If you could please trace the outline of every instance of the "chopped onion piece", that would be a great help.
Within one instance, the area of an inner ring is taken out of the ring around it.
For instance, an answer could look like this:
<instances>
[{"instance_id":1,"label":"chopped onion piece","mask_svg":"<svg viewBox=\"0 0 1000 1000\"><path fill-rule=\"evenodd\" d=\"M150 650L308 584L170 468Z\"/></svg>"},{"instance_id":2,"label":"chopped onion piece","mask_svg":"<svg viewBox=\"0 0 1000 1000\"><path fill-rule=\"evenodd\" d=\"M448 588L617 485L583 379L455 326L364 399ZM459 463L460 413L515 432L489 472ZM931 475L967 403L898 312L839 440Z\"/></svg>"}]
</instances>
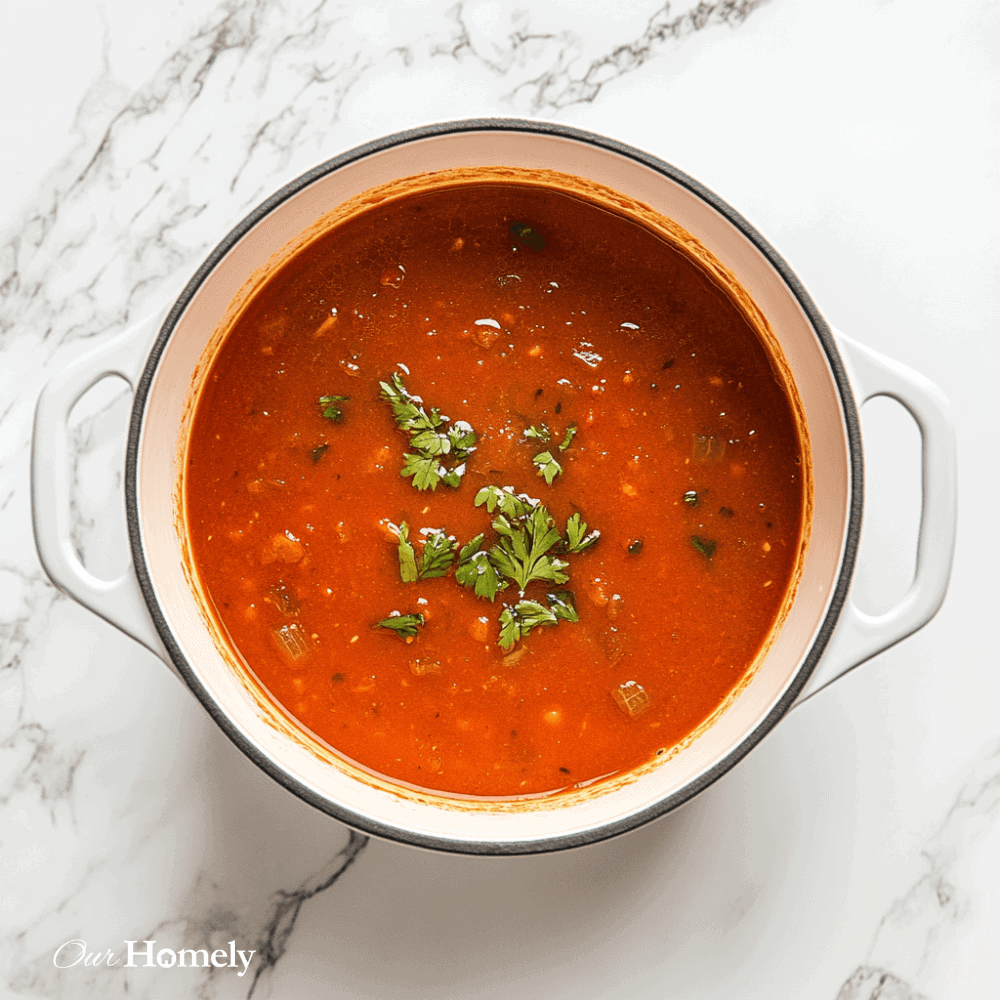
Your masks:
<instances>
[{"instance_id":1,"label":"chopped onion piece","mask_svg":"<svg viewBox=\"0 0 1000 1000\"><path fill-rule=\"evenodd\" d=\"M692 457L694 461L703 464L717 464L724 456L727 442L725 437L712 435L702 435L694 434L692 438Z\"/></svg>"},{"instance_id":2,"label":"chopped onion piece","mask_svg":"<svg viewBox=\"0 0 1000 1000\"><path fill-rule=\"evenodd\" d=\"M500 337L500 333L495 330L488 327L478 327L472 334L472 340L480 346L488 349L492 347L495 341Z\"/></svg>"},{"instance_id":3,"label":"chopped onion piece","mask_svg":"<svg viewBox=\"0 0 1000 1000\"><path fill-rule=\"evenodd\" d=\"M652 702L651 697L640 684L633 680L629 680L612 689L611 694L618 706L631 718L635 718L651 706Z\"/></svg>"},{"instance_id":4,"label":"chopped onion piece","mask_svg":"<svg viewBox=\"0 0 1000 1000\"><path fill-rule=\"evenodd\" d=\"M418 677L423 676L440 674L443 668L441 662L415 659L409 662L409 667L411 674Z\"/></svg>"},{"instance_id":5,"label":"chopped onion piece","mask_svg":"<svg viewBox=\"0 0 1000 1000\"><path fill-rule=\"evenodd\" d=\"M310 652L312 648L312 642L302 626L296 622L291 622L273 630L272 633L279 648L290 657L293 661L297 661Z\"/></svg>"},{"instance_id":6,"label":"chopped onion piece","mask_svg":"<svg viewBox=\"0 0 1000 1000\"><path fill-rule=\"evenodd\" d=\"M304 556L304 548L299 539L287 530L283 533L275 533L265 547L260 561L265 565L278 561L289 563L299 562Z\"/></svg>"},{"instance_id":7,"label":"chopped onion piece","mask_svg":"<svg viewBox=\"0 0 1000 1000\"><path fill-rule=\"evenodd\" d=\"M283 581L279 581L270 591L267 598L285 617L292 617L298 615L301 610L300 606L294 594Z\"/></svg>"},{"instance_id":8,"label":"chopped onion piece","mask_svg":"<svg viewBox=\"0 0 1000 1000\"><path fill-rule=\"evenodd\" d=\"M602 646L608 663L612 665L616 663L625 655L625 651L623 647L622 636L618 627L610 626L602 635ZM611 604L607 605L610 609Z\"/></svg>"},{"instance_id":9,"label":"chopped onion piece","mask_svg":"<svg viewBox=\"0 0 1000 1000\"><path fill-rule=\"evenodd\" d=\"M527 648L522 646L522 647L510 653L502 658L501 662L504 667L512 666L516 664L527 654L528 650Z\"/></svg>"}]
</instances>

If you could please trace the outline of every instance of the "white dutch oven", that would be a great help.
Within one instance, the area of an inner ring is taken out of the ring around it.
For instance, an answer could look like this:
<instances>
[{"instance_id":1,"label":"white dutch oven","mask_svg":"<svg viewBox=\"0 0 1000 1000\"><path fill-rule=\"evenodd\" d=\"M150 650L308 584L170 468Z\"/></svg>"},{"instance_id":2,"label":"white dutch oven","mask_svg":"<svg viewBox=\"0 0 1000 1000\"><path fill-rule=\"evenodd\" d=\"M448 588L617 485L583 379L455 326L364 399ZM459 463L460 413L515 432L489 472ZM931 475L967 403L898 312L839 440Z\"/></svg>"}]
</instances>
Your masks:
<instances>
[{"instance_id":1,"label":"white dutch oven","mask_svg":"<svg viewBox=\"0 0 1000 1000\"><path fill-rule=\"evenodd\" d=\"M840 675L921 627L935 614L945 595L953 551L956 513L955 443L946 399L927 379L829 329L791 269L754 228L710 191L662 161L610 139L553 124L510 120L473 120L415 129L357 148L317 167L273 195L226 236L164 315L153 317L79 359L45 387L37 407L32 468L35 536L42 563L55 585L170 663L226 733L248 757L295 794L355 828L399 841L463 853L512 854L548 851L601 840L643 824L690 799L745 756L791 707ZM794 604L756 674L720 718L680 752L628 782L574 798L492 803L413 794L367 778L302 734L223 654L185 573L183 542L175 513L178 446L195 369L227 308L251 274L332 208L363 191L405 177L454 167L500 166L561 171L608 186L676 221L714 254L755 300L776 336L795 383L807 424L814 492L810 539ZM876 618L860 612L849 597L861 519L863 458L858 417L860 404L878 394L894 397L914 415L923 437L923 502L916 577L899 605ZM126 500L134 568L114 582L97 580L78 560L69 536L67 419L73 404L98 380L114 372L135 389L127 455Z\"/></svg>"}]
</instances>

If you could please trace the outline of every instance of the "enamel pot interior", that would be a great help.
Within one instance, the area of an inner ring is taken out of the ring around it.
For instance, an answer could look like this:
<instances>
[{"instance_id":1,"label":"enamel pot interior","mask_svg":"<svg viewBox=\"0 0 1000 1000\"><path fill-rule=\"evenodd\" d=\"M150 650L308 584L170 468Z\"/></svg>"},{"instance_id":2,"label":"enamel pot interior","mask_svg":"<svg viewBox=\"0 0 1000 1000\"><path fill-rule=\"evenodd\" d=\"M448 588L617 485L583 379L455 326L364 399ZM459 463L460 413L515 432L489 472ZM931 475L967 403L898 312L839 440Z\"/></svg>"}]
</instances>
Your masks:
<instances>
[{"instance_id":1,"label":"enamel pot interior","mask_svg":"<svg viewBox=\"0 0 1000 1000\"><path fill-rule=\"evenodd\" d=\"M172 310L153 349L136 400L130 444L127 499L135 563L152 615L177 668L222 728L251 759L297 795L360 830L413 844L465 853L508 854L553 850L599 840L638 826L684 802L738 761L786 711L812 671L839 613L850 574L858 526L857 417L832 339L813 305L779 257L749 225L714 196L666 164L605 139L547 124L493 121L457 123L396 135L325 164L284 188L233 231L198 272ZM496 165L553 170L590 179L644 203L683 226L731 270L767 318L793 377L807 425L813 483L811 530L795 600L762 665L720 718L682 750L631 780L559 803L550 799L494 804L399 791L384 782L369 780L303 735L224 655L186 571L177 502L178 457L192 380L212 335L250 275L333 207L368 189L405 177L443 169Z\"/></svg>"}]
</instances>

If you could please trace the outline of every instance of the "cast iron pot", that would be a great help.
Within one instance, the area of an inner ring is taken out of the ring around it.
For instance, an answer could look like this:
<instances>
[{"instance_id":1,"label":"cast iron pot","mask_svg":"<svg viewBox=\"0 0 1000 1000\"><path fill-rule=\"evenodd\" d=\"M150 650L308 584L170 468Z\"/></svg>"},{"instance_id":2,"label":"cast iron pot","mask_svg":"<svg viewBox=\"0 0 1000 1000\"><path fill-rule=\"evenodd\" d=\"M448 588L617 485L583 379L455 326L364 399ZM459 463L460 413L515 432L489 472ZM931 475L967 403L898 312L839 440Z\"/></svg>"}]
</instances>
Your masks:
<instances>
[{"instance_id":1,"label":"cast iron pot","mask_svg":"<svg viewBox=\"0 0 1000 1000\"><path fill-rule=\"evenodd\" d=\"M37 405L32 458L33 512L37 548L45 570L60 589L149 648L173 668L234 743L255 763L296 795L360 831L415 845L470 854L517 854L550 851L597 841L640 826L686 802L737 763L796 704L856 665L915 631L933 617L944 598L953 552L956 517L955 442L947 401L927 379L831 330L788 265L749 223L711 191L662 160L608 138L551 123L489 119L444 123L392 135L330 159L287 185L254 210L220 242L165 314L154 316L77 360L44 388ZM248 277L333 207L370 188L406 177L449 168L497 165L561 171L607 186L670 217L700 241L731 271L764 313L792 374L807 425L814 493L809 542L794 602L761 667L719 720L678 753L630 781L595 786L588 794L500 803L415 793L366 776L304 734L225 656L185 570L182 528L176 514L177 458L193 376L213 332ZM863 454L857 409L876 395L892 396L911 412L923 435L923 499L916 578L898 606L878 616L863 614L849 599L861 521ZM122 376L135 390L126 462L126 505L133 564L117 581L100 581L83 567L70 540L67 419L79 397L108 373Z\"/></svg>"}]
</instances>

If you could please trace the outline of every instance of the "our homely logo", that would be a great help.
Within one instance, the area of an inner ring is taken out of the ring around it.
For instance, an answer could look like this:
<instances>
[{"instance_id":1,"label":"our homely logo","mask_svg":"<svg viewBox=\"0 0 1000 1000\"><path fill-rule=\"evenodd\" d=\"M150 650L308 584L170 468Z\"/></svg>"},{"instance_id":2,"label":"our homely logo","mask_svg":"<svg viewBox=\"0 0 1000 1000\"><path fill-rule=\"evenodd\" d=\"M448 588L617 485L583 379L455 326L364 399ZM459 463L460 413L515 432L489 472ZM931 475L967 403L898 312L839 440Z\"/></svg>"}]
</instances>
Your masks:
<instances>
[{"instance_id":1,"label":"our homely logo","mask_svg":"<svg viewBox=\"0 0 1000 1000\"><path fill-rule=\"evenodd\" d=\"M57 968L66 969L80 964L90 967L100 966L129 968L144 967L175 968L238 968L237 955L243 968L236 974L242 978L247 971L255 951L236 950L236 940L228 941L228 949L181 949L177 951L169 948L156 949L156 940L144 940L142 949L136 946L140 943L133 940L123 942L127 950L124 965L112 950L89 952L86 940L74 939L62 944L53 954L53 963Z\"/></svg>"}]
</instances>

